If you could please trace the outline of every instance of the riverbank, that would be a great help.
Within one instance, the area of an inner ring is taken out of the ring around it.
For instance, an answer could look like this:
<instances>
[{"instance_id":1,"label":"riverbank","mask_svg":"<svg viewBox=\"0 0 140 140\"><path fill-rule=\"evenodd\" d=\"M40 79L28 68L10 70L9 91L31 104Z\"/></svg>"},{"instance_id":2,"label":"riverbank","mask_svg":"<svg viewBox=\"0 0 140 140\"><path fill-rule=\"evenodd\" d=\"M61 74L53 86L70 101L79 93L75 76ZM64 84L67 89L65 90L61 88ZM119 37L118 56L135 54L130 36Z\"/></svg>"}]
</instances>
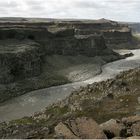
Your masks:
<instances>
[{"instance_id":1,"label":"riverbank","mask_svg":"<svg viewBox=\"0 0 140 140\"><path fill-rule=\"evenodd\" d=\"M135 50L137 51L131 51L131 53L134 53L134 56L124 59L113 62L106 64L102 67L102 73L96 76L85 81L80 82L76 82L68 84L57 86L52 87L38 90L33 91L21 96L17 97L5 102L0 104L0 115L1 113L0 121L9 121L15 119L21 118L25 116L30 116L34 113L39 111L45 109L45 107L52 104L64 99L70 95L72 91L76 90L80 88L80 86L85 86L88 84L92 83L97 82L111 78L112 78L116 75L119 74L120 70L128 70L135 67L139 66L139 60L138 62L139 59L136 60L136 62L138 61L135 66L135 57L137 57L139 58L139 53L138 55L139 50ZM120 66L126 64L124 63L130 63L127 65L123 66L125 67ZM92 58L90 58L91 60L95 60ZM130 64L133 63L134 65ZM89 57L88 59L86 60L89 60ZM35 83L34 87L36 85Z\"/></svg>"},{"instance_id":2,"label":"riverbank","mask_svg":"<svg viewBox=\"0 0 140 140\"><path fill-rule=\"evenodd\" d=\"M89 57L81 55L77 56L66 56L58 55L46 56L43 63L44 63L42 67L42 73L38 76L30 78L23 79L13 83L7 84L0 84L0 103L5 101L14 97L20 96L27 93L35 90L42 89L65 84L70 83L81 81L84 81L101 73L101 69L102 65L106 64L106 63L114 61L126 57L124 56L120 56L116 53L112 53L114 54L110 54L107 56L103 56Z\"/></svg>"},{"instance_id":3,"label":"riverbank","mask_svg":"<svg viewBox=\"0 0 140 140\"><path fill-rule=\"evenodd\" d=\"M93 77L101 72L101 66L107 63L124 58L120 56L116 53L112 51L114 44L116 49L118 49L122 43L124 48L128 48L128 42L131 46L131 48L135 48L133 43L131 41L133 37L130 28L126 24L122 24L114 21L104 19L96 20L66 20L58 19L60 20L52 19L54 20L46 19L32 19L28 18L22 19L19 18L15 19L5 19L1 18L0 21L0 44L1 48L0 75L0 102L2 102L27 93L32 91L50 87L55 86L62 85L75 82L84 81L92 77Z\"/></svg>"}]
</instances>

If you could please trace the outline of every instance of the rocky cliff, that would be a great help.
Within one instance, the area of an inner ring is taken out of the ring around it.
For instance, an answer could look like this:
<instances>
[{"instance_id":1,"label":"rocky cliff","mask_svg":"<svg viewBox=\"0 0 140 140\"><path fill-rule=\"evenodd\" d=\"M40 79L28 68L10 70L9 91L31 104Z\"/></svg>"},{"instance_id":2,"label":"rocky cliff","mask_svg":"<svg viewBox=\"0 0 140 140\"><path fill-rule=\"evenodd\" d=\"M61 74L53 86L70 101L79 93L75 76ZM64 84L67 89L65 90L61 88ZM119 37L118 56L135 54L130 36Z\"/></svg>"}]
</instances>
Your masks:
<instances>
[{"instance_id":1,"label":"rocky cliff","mask_svg":"<svg viewBox=\"0 0 140 140\"><path fill-rule=\"evenodd\" d=\"M107 49L106 42L103 35L101 34L90 33L86 31L85 30L86 34L81 34L77 33L77 28L81 28L81 26L82 26L90 30L90 26L93 28L97 28L95 27L97 26L94 27L94 23L89 26L85 23L78 25L78 26L70 22L66 23L61 23L42 23L44 24L36 23L11 23L4 25L1 22L0 29L0 38L1 40L12 39L23 40L28 39L33 40L39 43L44 47L46 54L53 55L53 54L64 55L81 55L94 56L99 55L101 54L103 50ZM98 31L101 29L95 29Z\"/></svg>"},{"instance_id":2,"label":"rocky cliff","mask_svg":"<svg viewBox=\"0 0 140 140\"><path fill-rule=\"evenodd\" d=\"M58 24L52 26L52 25L49 27L55 27L60 28L64 27L69 28L74 28L76 37L78 35L102 35L104 37L106 44L108 44L111 48L116 47L116 48L120 46L118 45L124 44L131 43L133 42L132 37L131 30L128 26L127 24L123 24L119 23L109 20L103 19L99 19L101 20L91 21L63 21L55 22Z\"/></svg>"},{"instance_id":3,"label":"rocky cliff","mask_svg":"<svg viewBox=\"0 0 140 140\"><path fill-rule=\"evenodd\" d=\"M53 40L57 42L60 41L60 45L64 45L61 42L64 40L68 40L70 44L74 38L75 40L74 36L91 36L91 35L104 37L106 43L111 46L112 45L117 45L127 43L132 43L132 37L131 30L128 26L127 24L123 24L119 23L109 20L104 19L96 20L74 20L76 21L70 20L52 20L48 19L44 20L34 19L27 19L21 20L22 19L15 21L16 20L10 21L0 21L0 34L2 34L0 38L9 38L14 37L23 39L26 38L32 39L38 41L45 44L45 45L49 43ZM70 45L74 46L73 43ZM56 40L54 39L59 38Z\"/></svg>"},{"instance_id":4,"label":"rocky cliff","mask_svg":"<svg viewBox=\"0 0 140 140\"><path fill-rule=\"evenodd\" d=\"M43 52L40 45L34 42L27 40L22 41L12 40L1 40L0 43L0 82L1 84L5 84L9 83L17 81L15 80L20 80L25 78L39 75L41 72L41 57L43 54Z\"/></svg>"},{"instance_id":5,"label":"rocky cliff","mask_svg":"<svg viewBox=\"0 0 140 140\"><path fill-rule=\"evenodd\" d=\"M48 56L58 55L61 56L71 56L75 58L80 55L84 57L93 57L100 56L101 58L100 60L105 63L122 58L116 53L112 51L113 50L106 45L111 44L119 44L127 42L131 40L131 31L126 25L122 25L115 22L103 19L95 21L88 21L84 20L76 21L67 20L31 19L19 19L15 20L9 19L1 19L0 22L0 82L1 86L0 93L0 101L6 100L11 97L17 96L19 92L22 94L28 91L36 89L50 86L54 85L63 84L67 82L72 82L65 76L60 73L57 73L58 69L50 63L48 64ZM67 65L63 65L64 68L71 67ZM24 81L28 80L28 84ZM82 63L79 61L79 65ZM5 89L5 83L7 88Z\"/></svg>"}]
</instances>

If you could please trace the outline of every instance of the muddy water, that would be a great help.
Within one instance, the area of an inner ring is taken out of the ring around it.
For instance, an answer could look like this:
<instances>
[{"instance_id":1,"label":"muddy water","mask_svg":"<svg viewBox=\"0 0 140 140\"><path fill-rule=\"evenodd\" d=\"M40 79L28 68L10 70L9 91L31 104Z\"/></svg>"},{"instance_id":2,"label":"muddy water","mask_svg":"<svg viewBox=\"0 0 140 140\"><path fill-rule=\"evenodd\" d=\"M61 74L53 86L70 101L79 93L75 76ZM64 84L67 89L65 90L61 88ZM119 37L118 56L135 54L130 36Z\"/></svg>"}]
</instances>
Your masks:
<instances>
[{"instance_id":1,"label":"muddy water","mask_svg":"<svg viewBox=\"0 0 140 140\"><path fill-rule=\"evenodd\" d=\"M134 55L134 56L121 60L110 63L107 64L102 67L102 73L99 75L95 76L95 77L85 81L69 84L53 87L39 90L33 91L19 97L12 99L1 104L0 105L0 121L9 121L11 120L20 118L25 116L29 116L36 112L46 109L44 108L49 105L65 98L70 95L70 94L73 90L77 89L81 86L85 86L92 83L101 81L115 77L118 74L122 71L124 71L138 67L140 67L140 49L138 50L132 50L132 52Z\"/></svg>"}]
</instances>

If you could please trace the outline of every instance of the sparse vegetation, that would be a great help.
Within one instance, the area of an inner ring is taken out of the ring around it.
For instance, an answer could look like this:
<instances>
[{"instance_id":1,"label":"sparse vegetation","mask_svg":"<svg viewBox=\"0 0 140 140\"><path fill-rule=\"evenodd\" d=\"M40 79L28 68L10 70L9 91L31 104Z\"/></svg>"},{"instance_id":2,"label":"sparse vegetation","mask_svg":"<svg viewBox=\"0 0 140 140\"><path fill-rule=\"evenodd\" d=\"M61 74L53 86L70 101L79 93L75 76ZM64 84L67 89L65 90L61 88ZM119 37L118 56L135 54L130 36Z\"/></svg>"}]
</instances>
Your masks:
<instances>
[{"instance_id":1,"label":"sparse vegetation","mask_svg":"<svg viewBox=\"0 0 140 140\"><path fill-rule=\"evenodd\" d=\"M140 69L135 69L137 70L131 70L127 72L122 73L114 79L109 80L102 82L93 84L86 87L84 87L79 90L74 92L71 96L60 102L51 106L47 107L45 111L38 113L31 117L24 117L24 118L12 121L7 124L2 124L1 123L0 128L5 129L5 128L9 127L13 129L17 126L23 127L24 126L28 127L28 131L30 132L32 128L38 127L36 128L40 130L39 131L38 135L35 135L34 138L41 138L39 137L48 138L53 138L55 134L54 133L54 128L60 121L64 121L68 119L68 118L87 117L92 118L98 122L99 123L105 122L106 121L112 118L115 119L121 119L121 118L130 116L136 114L139 110L137 110L139 105L138 99L140 95L139 89L140 73ZM50 130L46 137L45 136L43 131L40 135L40 131L43 127L47 127ZM20 130L23 130L21 129L20 128L19 133L23 133ZM8 136L10 137L13 135L11 134ZM25 132L27 133L25 129L24 134ZM5 132L8 133L10 132ZM1 129L0 130L1 133Z\"/></svg>"}]
</instances>

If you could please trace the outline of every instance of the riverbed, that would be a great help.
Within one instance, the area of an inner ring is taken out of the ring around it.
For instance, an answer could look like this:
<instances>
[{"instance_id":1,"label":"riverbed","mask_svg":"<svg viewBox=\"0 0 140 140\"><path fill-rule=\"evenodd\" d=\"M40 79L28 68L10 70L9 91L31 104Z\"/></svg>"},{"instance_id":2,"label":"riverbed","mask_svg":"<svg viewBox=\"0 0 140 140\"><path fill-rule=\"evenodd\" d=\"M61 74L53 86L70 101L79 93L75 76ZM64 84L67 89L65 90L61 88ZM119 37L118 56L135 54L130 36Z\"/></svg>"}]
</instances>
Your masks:
<instances>
[{"instance_id":1,"label":"riverbed","mask_svg":"<svg viewBox=\"0 0 140 140\"><path fill-rule=\"evenodd\" d=\"M69 96L71 92L77 89L81 86L85 86L88 84L105 80L112 78L113 78L121 72L124 71L135 68L140 67L140 49L136 50L131 50L131 51L134 55L134 56L124 59L120 60L110 63L107 64L102 67L102 72L101 74L87 80L86 81L78 82L73 83L59 86L43 89L30 92L23 95L19 97L14 98L1 104L0 105L0 121L9 121L15 119L21 118L21 117L33 115L34 113L45 109L45 108L53 103L55 103L60 100L64 99L68 96Z\"/></svg>"}]
</instances>

